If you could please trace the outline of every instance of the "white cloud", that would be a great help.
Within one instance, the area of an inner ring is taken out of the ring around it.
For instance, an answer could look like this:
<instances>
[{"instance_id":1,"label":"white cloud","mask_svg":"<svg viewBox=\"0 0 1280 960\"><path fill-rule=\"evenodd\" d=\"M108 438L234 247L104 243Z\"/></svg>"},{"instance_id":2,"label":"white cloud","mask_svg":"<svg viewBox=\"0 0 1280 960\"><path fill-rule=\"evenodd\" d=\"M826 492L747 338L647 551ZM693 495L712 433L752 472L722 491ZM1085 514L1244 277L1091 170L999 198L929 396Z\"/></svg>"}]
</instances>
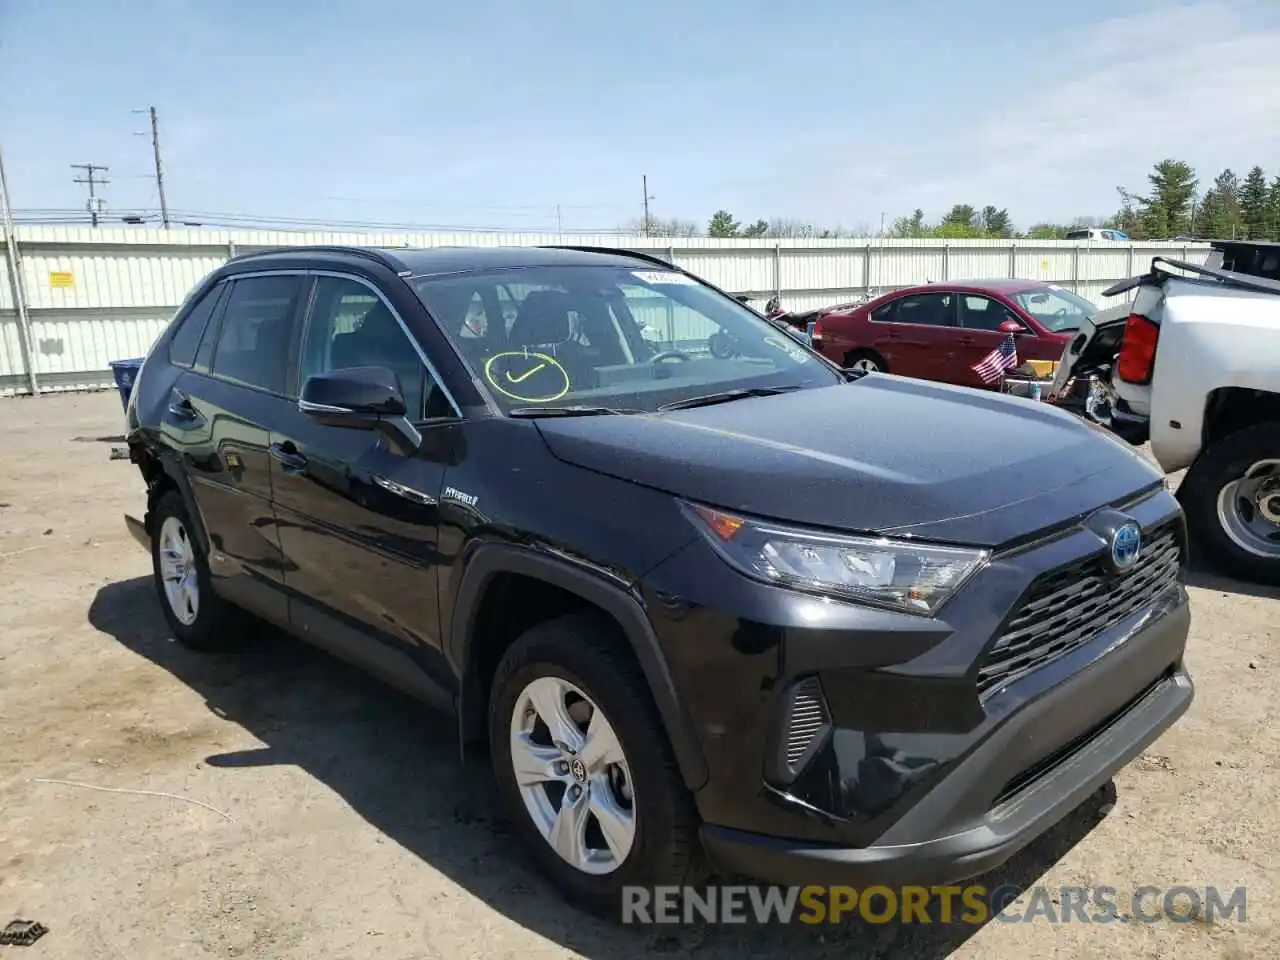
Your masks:
<instances>
[{"instance_id":1,"label":"white cloud","mask_svg":"<svg viewBox=\"0 0 1280 960\"><path fill-rule=\"evenodd\" d=\"M809 203L821 210L819 195L848 197L849 219L887 209L892 217L919 206L935 216L956 202L1007 206L1020 222L1113 212L1118 205L1117 185L1141 191L1152 164L1166 157L1186 160L1198 169L1203 189L1224 166L1241 171L1255 165L1280 163L1280 31L1272 8L1225 1L1182 6L1108 21L1054 39L1055 66L1067 68L1068 77L1048 78L1023 64L1010 64L1009 91L992 91L993 98L1008 97L1007 108L965 111L940 129L914 132L924 144L903 149L859 151L866 159L830 165L810 181ZM882 180L885 169L894 171L890 184Z\"/></svg>"}]
</instances>

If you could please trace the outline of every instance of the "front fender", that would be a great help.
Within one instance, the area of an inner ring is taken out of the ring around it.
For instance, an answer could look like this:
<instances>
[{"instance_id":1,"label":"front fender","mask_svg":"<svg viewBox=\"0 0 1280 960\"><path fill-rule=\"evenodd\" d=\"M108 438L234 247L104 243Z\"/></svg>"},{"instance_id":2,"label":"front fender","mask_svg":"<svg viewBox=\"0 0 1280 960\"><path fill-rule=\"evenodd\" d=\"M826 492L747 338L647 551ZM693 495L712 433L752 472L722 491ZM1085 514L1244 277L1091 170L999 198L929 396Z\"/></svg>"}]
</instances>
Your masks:
<instances>
[{"instance_id":1,"label":"front fender","mask_svg":"<svg viewBox=\"0 0 1280 960\"><path fill-rule=\"evenodd\" d=\"M459 585L451 627L445 639L447 658L462 679L458 714L464 727L477 712L467 708L466 699L487 696L473 681L474 667L471 651L476 618L487 587L494 577L503 573L520 575L543 581L573 594L604 611L619 625L641 668L671 744L685 784L693 791L705 784L709 772L692 721L680 699L658 641L642 605L632 590L624 583L586 565L533 548L501 543L480 544L471 554ZM471 731L463 729L465 740Z\"/></svg>"}]
</instances>

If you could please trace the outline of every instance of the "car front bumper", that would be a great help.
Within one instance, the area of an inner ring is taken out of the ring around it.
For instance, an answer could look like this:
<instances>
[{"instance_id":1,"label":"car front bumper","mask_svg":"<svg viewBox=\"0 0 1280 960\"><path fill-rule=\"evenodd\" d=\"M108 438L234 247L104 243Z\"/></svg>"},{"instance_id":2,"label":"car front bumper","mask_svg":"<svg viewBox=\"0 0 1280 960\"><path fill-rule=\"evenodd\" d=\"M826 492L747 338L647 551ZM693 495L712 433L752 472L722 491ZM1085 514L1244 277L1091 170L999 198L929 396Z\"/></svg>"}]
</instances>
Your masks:
<instances>
[{"instance_id":1,"label":"car front bumper","mask_svg":"<svg viewBox=\"0 0 1280 960\"><path fill-rule=\"evenodd\" d=\"M703 826L702 840L714 865L724 874L742 874L770 882L791 885L828 884L942 884L960 881L999 866L1070 813L1152 743L1188 709L1193 697L1193 683L1179 660L1189 625L1189 610L1184 603L1128 639L1124 646L1035 702L1020 709L940 781L891 831L895 839L857 847L792 840L714 825ZM1053 736L1052 731L1126 695L1156 663L1166 663L1172 656L1177 662L1100 724L1069 744L1016 792L963 823L943 815L942 806L965 807L964 797L986 798L994 785L1004 784L1011 766L1029 744Z\"/></svg>"},{"instance_id":2,"label":"car front bumper","mask_svg":"<svg viewBox=\"0 0 1280 960\"><path fill-rule=\"evenodd\" d=\"M836 602L746 581L695 543L647 576L646 603L678 690L682 692L709 776L695 791L707 852L719 870L783 883L948 883L995 867L1068 814L1166 730L1189 706L1194 688L1182 662L1191 616L1181 572L1186 536L1176 501L1162 488L1121 507L1145 530L1177 541L1172 573L1139 604L1114 615L1071 593L1061 616L1082 639L1034 665L987 684L990 654L1045 581L1095 560L1104 543L1083 525L1001 553L934 620Z\"/></svg>"}]
</instances>

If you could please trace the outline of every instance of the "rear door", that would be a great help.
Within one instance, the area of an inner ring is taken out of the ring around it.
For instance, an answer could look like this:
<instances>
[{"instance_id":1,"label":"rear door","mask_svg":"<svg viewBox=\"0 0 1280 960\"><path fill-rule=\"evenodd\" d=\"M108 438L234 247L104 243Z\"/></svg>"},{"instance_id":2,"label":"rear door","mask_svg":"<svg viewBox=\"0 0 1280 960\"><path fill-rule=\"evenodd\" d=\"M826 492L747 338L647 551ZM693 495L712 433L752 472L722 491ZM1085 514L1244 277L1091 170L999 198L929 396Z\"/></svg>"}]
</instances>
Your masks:
<instances>
[{"instance_id":1,"label":"rear door","mask_svg":"<svg viewBox=\"0 0 1280 960\"><path fill-rule=\"evenodd\" d=\"M216 289L218 313L208 325L188 371L180 376L171 395L165 429L172 447L181 453L194 497L210 539L209 567L218 593L268 619L282 624L287 622L287 602L283 592L282 556L273 512L269 444L270 424L293 405L285 394L293 327L303 298L305 276L299 272L274 272L234 277Z\"/></svg>"},{"instance_id":2,"label":"rear door","mask_svg":"<svg viewBox=\"0 0 1280 960\"><path fill-rule=\"evenodd\" d=\"M446 699L453 681L443 662L437 586L439 498L457 429L456 410L386 295L371 280L338 272L318 273L301 340L296 381L300 387L309 376L346 367L379 365L396 372L410 413L425 438L421 450L409 457L393 450L378 433L322 425L290 404L270 432L270 467L293 626L301 635L401 687L432 699Z\"/></svg>"},{"instance_id":3,"label":"rear door","mask_svg":"<svg viewBox=\"0 0 1280 960\"><path fill-rule=\"evenodd\" d=\"M956 312L956 294L946 291L932 291L905 295L881 306L869 314L869 325L873 332L873 346L886 359L891 373L925 379L949 382L959 333Z\"/></svg>"}]
</instances>

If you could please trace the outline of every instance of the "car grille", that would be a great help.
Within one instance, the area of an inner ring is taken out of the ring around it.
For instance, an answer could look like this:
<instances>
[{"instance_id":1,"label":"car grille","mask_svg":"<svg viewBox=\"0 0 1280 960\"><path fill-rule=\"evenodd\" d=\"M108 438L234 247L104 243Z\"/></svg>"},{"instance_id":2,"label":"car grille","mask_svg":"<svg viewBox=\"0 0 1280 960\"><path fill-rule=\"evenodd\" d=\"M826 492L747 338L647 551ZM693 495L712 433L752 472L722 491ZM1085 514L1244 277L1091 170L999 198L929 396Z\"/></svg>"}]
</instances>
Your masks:
<instances>
[{"instance_id":1,"label":"car grille","mask_svg":"<svg viewBox=\"0 0 1280 960\"><path fill-rule=\"evenodd\" d=\"M1041 576L1032 586L1020 608L986 652L978 671L978 690L985 695L1075 649L1153 601L1179 577L1181 565L1179 529L1175 521L1147 533L1138 562L1129 570L1117 576L1105 568L1103 557L1094 556Z\"/></svg>"}]
</instances>

